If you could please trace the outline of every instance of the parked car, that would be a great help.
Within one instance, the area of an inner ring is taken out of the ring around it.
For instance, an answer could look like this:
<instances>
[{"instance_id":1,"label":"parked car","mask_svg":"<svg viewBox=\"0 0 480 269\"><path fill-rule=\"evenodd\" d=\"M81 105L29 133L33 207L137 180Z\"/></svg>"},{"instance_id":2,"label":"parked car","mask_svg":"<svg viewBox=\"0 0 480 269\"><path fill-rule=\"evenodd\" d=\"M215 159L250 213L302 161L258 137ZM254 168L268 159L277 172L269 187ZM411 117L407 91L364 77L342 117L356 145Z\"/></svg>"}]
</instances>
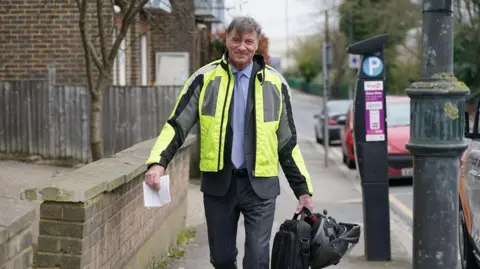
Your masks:
<instances>
[{"instance_id":1,"label":"parked car","mask_svg":"<svg viewBox=\"0 0 480 269\"><path fill-rule=\"evenodd\" d=\"M340 139L340 131L346 120L346 115L349 105L353 102L350 100L332 100L327 102L328 118L328 131L329 145L333 141ZM316 120L314 127L316 141L321 144L325 143L324 142L324 111L323 106L319 114L315 114L314 116Z\"/></svg>"},{"instance_id":2,"label":"parked car","mask_svg":"<svg viewBox=\"0 0 480 269\"><path fill-rule=\"evenodd\" d=\"M459 173L458 177L459 183L459 248L462 269L476 269L480 268L480 208L480 133L475 129L472 131L469 127L469 121L467 116L467 119L465 124L466 128L465 132L466 136L464 140L469 145L461 156L459 164Z\"/></svg>"},{"instance_id":3,"label":"parked car","mask_svg":"<svg viewBox=\"0 0 480 269\"><path fill-rule=\"evenodd\" d=\"M409 139L410 131L410 99L406 96L386 96L387 120L387 137L388 165L388 175L390 179L409 177L413 176L413 161L410 153L405 146ZM341 131L340 135L343 157L343 162L351 169L355 169L355 158L353 134L354 130L353 118L353 105L350 105L347 115L346 122Z\"/></svg>"}]
</instances>

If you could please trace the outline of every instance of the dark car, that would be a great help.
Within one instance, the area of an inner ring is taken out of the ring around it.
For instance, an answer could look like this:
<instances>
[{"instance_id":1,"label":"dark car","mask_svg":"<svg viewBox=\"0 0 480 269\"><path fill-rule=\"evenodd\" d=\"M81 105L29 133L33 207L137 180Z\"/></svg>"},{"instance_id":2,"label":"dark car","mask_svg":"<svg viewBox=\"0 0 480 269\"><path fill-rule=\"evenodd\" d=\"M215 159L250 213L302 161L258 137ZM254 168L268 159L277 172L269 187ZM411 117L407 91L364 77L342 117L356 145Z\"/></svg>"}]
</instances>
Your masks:
<instances>
[{"instance_id":1,"label":"dark car","mask_svg":"<svg viewBox=\"0 0 480 269\"><path fill-rule=\"evenodd\" d=\"M480 193L480 133L477 126L471 129L469 118L466 114L465 131L465 136L464 140L468 146L462 155L459 161L459 173L458 177L459 185L459 197L460 201L459 208L459 247L462 269L476 269L480 268ZM479 102L474 119L477 120L480 107Z\"/></svg>"},{"instance_id":2,"label":"dark car","mask_svg":"<svg viewBox=\"0 0 480 269\"><path fill-rule=\"evenodd\" d=\"M329 145L333 141L340 139L340 131L343 125L345 124L347 111L349 106L352 102L351 100L332 100L327 102L328 122L328 127ZM314 128L315 130L315 138L318 143L323 144L324 140L324 111L323 106L319 114L314 115L316 120Z\"/></svg>"}]
</instances>

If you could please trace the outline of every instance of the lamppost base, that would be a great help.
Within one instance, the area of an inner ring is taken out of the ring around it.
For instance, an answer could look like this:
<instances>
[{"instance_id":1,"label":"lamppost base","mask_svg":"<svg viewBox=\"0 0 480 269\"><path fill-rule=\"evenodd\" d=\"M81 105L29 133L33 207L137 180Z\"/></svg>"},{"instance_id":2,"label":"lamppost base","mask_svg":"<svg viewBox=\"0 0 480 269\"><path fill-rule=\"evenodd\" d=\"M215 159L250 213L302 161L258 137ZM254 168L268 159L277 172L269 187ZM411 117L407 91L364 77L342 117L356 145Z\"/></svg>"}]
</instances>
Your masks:
<instances>
[{"instance_id":1,"label":"lamppost base","mask_svg":"<svg viewBox=\"0 0 480 269\"><path fill-rule=\"evenodd\" d=\"M412 84L406 91L407 95L411 98L411 107L410 140L406 146L413 156L414 175L413 180L413 203L414 207L413 228L413 268L432 268L449 269L458 267L458 173L459 157L467 147L464 137L465 112L465 98L469 91L468 87L451 75L445 74L429 78L425 78Z\"/></svg>"}]
</instances>

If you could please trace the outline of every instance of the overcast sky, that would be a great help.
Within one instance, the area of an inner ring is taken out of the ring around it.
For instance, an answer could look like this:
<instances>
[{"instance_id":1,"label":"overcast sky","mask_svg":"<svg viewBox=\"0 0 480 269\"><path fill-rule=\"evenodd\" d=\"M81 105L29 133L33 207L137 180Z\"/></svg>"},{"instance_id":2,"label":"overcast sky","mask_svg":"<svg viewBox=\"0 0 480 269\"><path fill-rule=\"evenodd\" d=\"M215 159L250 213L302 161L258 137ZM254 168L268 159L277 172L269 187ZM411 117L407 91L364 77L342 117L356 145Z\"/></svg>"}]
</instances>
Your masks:
<instances>
[{"instance_id":1,"label":"overcast sky","mask_svg":"<svg viewBox=\"0 0 480 269\"><path fill-rule=\"evenodd\" d=\"M320 23L324 20L318 18L320 7L313 4L313 1L319 2L318 0L225 0L225 8L234 7L234 9L227 10L225 18L227 25L230 21L232 16L240 14L251 15L261 24L264 33L270 38L285 38L287 34L286 27L287 26L285 18L288 18L288 33L290 37L299 36L311 33L318 30ZM286 12L287 2L288 1L288 13Z\"/></svg>"}]
</instances>

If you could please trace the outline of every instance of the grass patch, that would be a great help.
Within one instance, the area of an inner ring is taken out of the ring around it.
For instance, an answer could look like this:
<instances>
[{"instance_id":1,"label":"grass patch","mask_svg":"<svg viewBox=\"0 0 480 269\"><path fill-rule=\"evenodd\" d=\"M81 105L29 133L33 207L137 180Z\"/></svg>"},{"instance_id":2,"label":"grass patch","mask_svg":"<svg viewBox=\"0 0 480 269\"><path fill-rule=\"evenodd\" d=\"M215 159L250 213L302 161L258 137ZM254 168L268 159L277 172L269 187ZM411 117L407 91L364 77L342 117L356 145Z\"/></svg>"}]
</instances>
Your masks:
<instances>
[{"instance_id":1,"label":"grass patch","mask_svg":"<svg viewBox=\"0 0 480 269\"><path fill-rule=\"evenodd\" d=\"M152 261L150 269L167 269L169 264L170 264L175 260L186 256L187 252L185 248L190 242L192 242L196 235L196 231L195 228L188 228L183 230L178 234L177 239L176 245L170 247L168 253L164 257L159 259L156 256L152 257Z\"/></svg>"}]
</instances>

